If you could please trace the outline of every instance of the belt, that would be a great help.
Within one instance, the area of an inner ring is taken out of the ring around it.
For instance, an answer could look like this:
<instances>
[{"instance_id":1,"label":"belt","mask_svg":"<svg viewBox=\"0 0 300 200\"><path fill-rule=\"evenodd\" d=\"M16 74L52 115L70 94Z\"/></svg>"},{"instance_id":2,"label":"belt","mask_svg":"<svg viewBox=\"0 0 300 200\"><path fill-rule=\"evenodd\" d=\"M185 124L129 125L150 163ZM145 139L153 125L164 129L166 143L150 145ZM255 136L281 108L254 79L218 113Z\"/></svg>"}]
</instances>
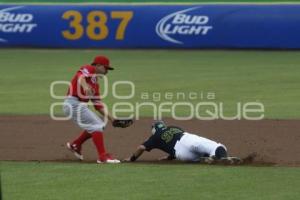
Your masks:
<instances>
[{"instance_id":1,"label":"belt","mask_svg":"<svg viewBox=\"0 0 300 200\"><path fill-rule=\"evenodd\" d=\"M86 103L88 102L88 100L82 99L77 96L75 96L69 95L68 97L67 95L67 100L68 98L71 99L77 100L81 102Z\"/></svg>"},{"instance_id":2,"label":"belt","mask_svg":"<svg viewBox=\"0 0 300 200\"><path fill-rule=\"evenodd\" d=\"M67 95L67 98L79 100L79 98L78 97L69 95L68 97Z\"/></svg>"}]
</instances>

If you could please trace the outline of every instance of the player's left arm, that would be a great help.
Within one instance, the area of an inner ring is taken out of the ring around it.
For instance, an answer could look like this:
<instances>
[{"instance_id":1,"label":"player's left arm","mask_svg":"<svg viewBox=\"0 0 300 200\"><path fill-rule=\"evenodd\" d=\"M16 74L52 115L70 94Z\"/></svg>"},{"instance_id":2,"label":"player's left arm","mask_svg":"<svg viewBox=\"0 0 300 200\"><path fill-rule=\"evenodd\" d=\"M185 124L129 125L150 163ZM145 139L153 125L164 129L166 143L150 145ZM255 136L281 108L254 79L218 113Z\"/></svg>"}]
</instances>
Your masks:
<instances>
[{"instance_id":1,"label":"player's left arm","mask_svg":"<svg viewBox=\"0 0 300 200\"><path fill-rule=\"evenodd\" d=\"M101 100L99 91L99 87L97 87L95 93L94 98L90 100L94 103L93 104L95 109L106 119L106 117L109 121L113 122L115 120L109 112L106 106Z\"/></svg>"},{"instance_id":2,"label":"player's left arm","mask_svg":"<svg viewBox=\"0 0 300 200\"><path fill-rule=\"evenodd\" d=\"M95 102L93 101L95 109L105 118L107 118L109 121L113 122L115 120L111 114L110 114L108 110L105 106L106 105L103 105L101 101L95 101Z\"/></svg>"},{"instance_id":3,"label":"player's left arm","mask_svg":"<svg viewBox=\"0 0 300 200\"><path fill-rule=\"evenodd\" d=\"M138 149L131 155L131 157L124 159L124 161L131 162L133 162L137 160L144 152L146 148L144 145L140 145L136 148Z\"/></svg>"}]
</instances>

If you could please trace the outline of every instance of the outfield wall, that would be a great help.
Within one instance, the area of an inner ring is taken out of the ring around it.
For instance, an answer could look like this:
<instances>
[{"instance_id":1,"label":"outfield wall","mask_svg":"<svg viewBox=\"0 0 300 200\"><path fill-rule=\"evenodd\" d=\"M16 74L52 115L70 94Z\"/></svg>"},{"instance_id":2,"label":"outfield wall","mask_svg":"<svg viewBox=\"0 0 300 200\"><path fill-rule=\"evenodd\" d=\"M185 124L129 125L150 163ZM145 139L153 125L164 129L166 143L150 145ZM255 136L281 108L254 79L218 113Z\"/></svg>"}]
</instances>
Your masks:
<instances>
[{"instance_id":1,"label":"outfield wall","mask_svg":"<svg viewBox=\"0 0 300 200\"><path fill-rule=\"evenodd\" d=\"M206 4L174 5L100 5L78 5L10 5L0 5L0 47L34 47L57 48L255 48L272 49L276 48L291 49L300 48L300 5L294 4L284 5L242 4L216 4L212 5Z\"/></svg>"}]
</instances>

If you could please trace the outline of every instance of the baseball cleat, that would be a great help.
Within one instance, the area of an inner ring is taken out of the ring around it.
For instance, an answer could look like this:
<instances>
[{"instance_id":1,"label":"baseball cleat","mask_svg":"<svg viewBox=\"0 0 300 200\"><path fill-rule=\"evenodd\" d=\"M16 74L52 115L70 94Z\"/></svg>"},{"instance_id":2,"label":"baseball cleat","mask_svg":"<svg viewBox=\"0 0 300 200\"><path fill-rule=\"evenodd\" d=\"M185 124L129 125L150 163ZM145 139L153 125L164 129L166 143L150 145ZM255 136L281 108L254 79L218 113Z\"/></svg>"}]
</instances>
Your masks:
<instances>
[{"instance_id":1,"label":"baseball cleat","mask_svg":"<svg viewBox=\"0 0 300 200\"><path fill-rule=\"evenodd\" d=\"M109 159L105 161L97 160L98 165L99 164L105 164L103 163L112 164L116 164L121 163L121 161L116 159Z\"/></svg>"},{"instance_id":2,"label":"baseball cleat","mask_svg":"<svg viewBox=\"0 0 300 200\"><path fill-rule=\"evenodd\" d=\"M240 158L236 157L223 157L225 158L221 158L220 161L222 164L233 165L241 164L242 162L242 160Z\"/></svg>"},{"instance_id":3,"label":"baseball cleat","mask_svg":"<svg viewBox=\"0 0 300 200\"><path fill-rule=\"evenodd\" d=\"M74 144L70 144L69 141L66 145L69 150L75 155L75 157L79 159L79 160L83 160L83 155L81 153L81 149L77 147L78 146Z\"/></svg>"},{"instance_id":4,"label":"baseball cleat","mask_svg":"<svg viewBox=\"0 0 300 200\"><path fill-rule=\"evenodd\" d=\"M215 160L211 157L200 157L199 160L200 163L211 164L213 164Z\"/></svg>"},{"instance_id":5,"label":"baseball cleat","mask_svg":"<svg viewBox=\"0 0 300 200\"><path fill-rule=\"evenodd\" d=\"M115 159L109 154L105 154L99 157L101 158L98 160L97 161L98 164L106 163L111 164L117 164L121 162L120 160L116 159Z\"/></svg>"}]
</instances>

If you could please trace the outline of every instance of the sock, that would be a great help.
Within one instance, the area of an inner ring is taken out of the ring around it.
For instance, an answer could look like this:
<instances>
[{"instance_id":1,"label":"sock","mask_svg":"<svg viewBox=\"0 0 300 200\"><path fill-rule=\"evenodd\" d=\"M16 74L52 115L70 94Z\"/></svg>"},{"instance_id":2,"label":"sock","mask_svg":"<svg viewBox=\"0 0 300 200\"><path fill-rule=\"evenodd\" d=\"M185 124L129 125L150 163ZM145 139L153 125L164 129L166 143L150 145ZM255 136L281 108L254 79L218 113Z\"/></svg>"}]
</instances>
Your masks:
<instances>
[{"instance_id":1,"label":"sock","mask_svg":"<svg viewBox=\"0 0 300 200\"><path fill-rule=\"evenodd\" d=\"M97 150L99 158L105 154L106 154L104 143L103 133L99 131L96 131L92 133L92 138Z\"/></svg>"},{"instance_id":2,"label":"sock","mask_svg":"<svg viewBox=\"0 0 300 200\"><path fill-rule=\"evenodd\" d=\"M72 144L74 144L78 147L79 147L87 140L93 136L86 131L83 131L78 138L73 141Z\"/></svg>"}]
</instances>

